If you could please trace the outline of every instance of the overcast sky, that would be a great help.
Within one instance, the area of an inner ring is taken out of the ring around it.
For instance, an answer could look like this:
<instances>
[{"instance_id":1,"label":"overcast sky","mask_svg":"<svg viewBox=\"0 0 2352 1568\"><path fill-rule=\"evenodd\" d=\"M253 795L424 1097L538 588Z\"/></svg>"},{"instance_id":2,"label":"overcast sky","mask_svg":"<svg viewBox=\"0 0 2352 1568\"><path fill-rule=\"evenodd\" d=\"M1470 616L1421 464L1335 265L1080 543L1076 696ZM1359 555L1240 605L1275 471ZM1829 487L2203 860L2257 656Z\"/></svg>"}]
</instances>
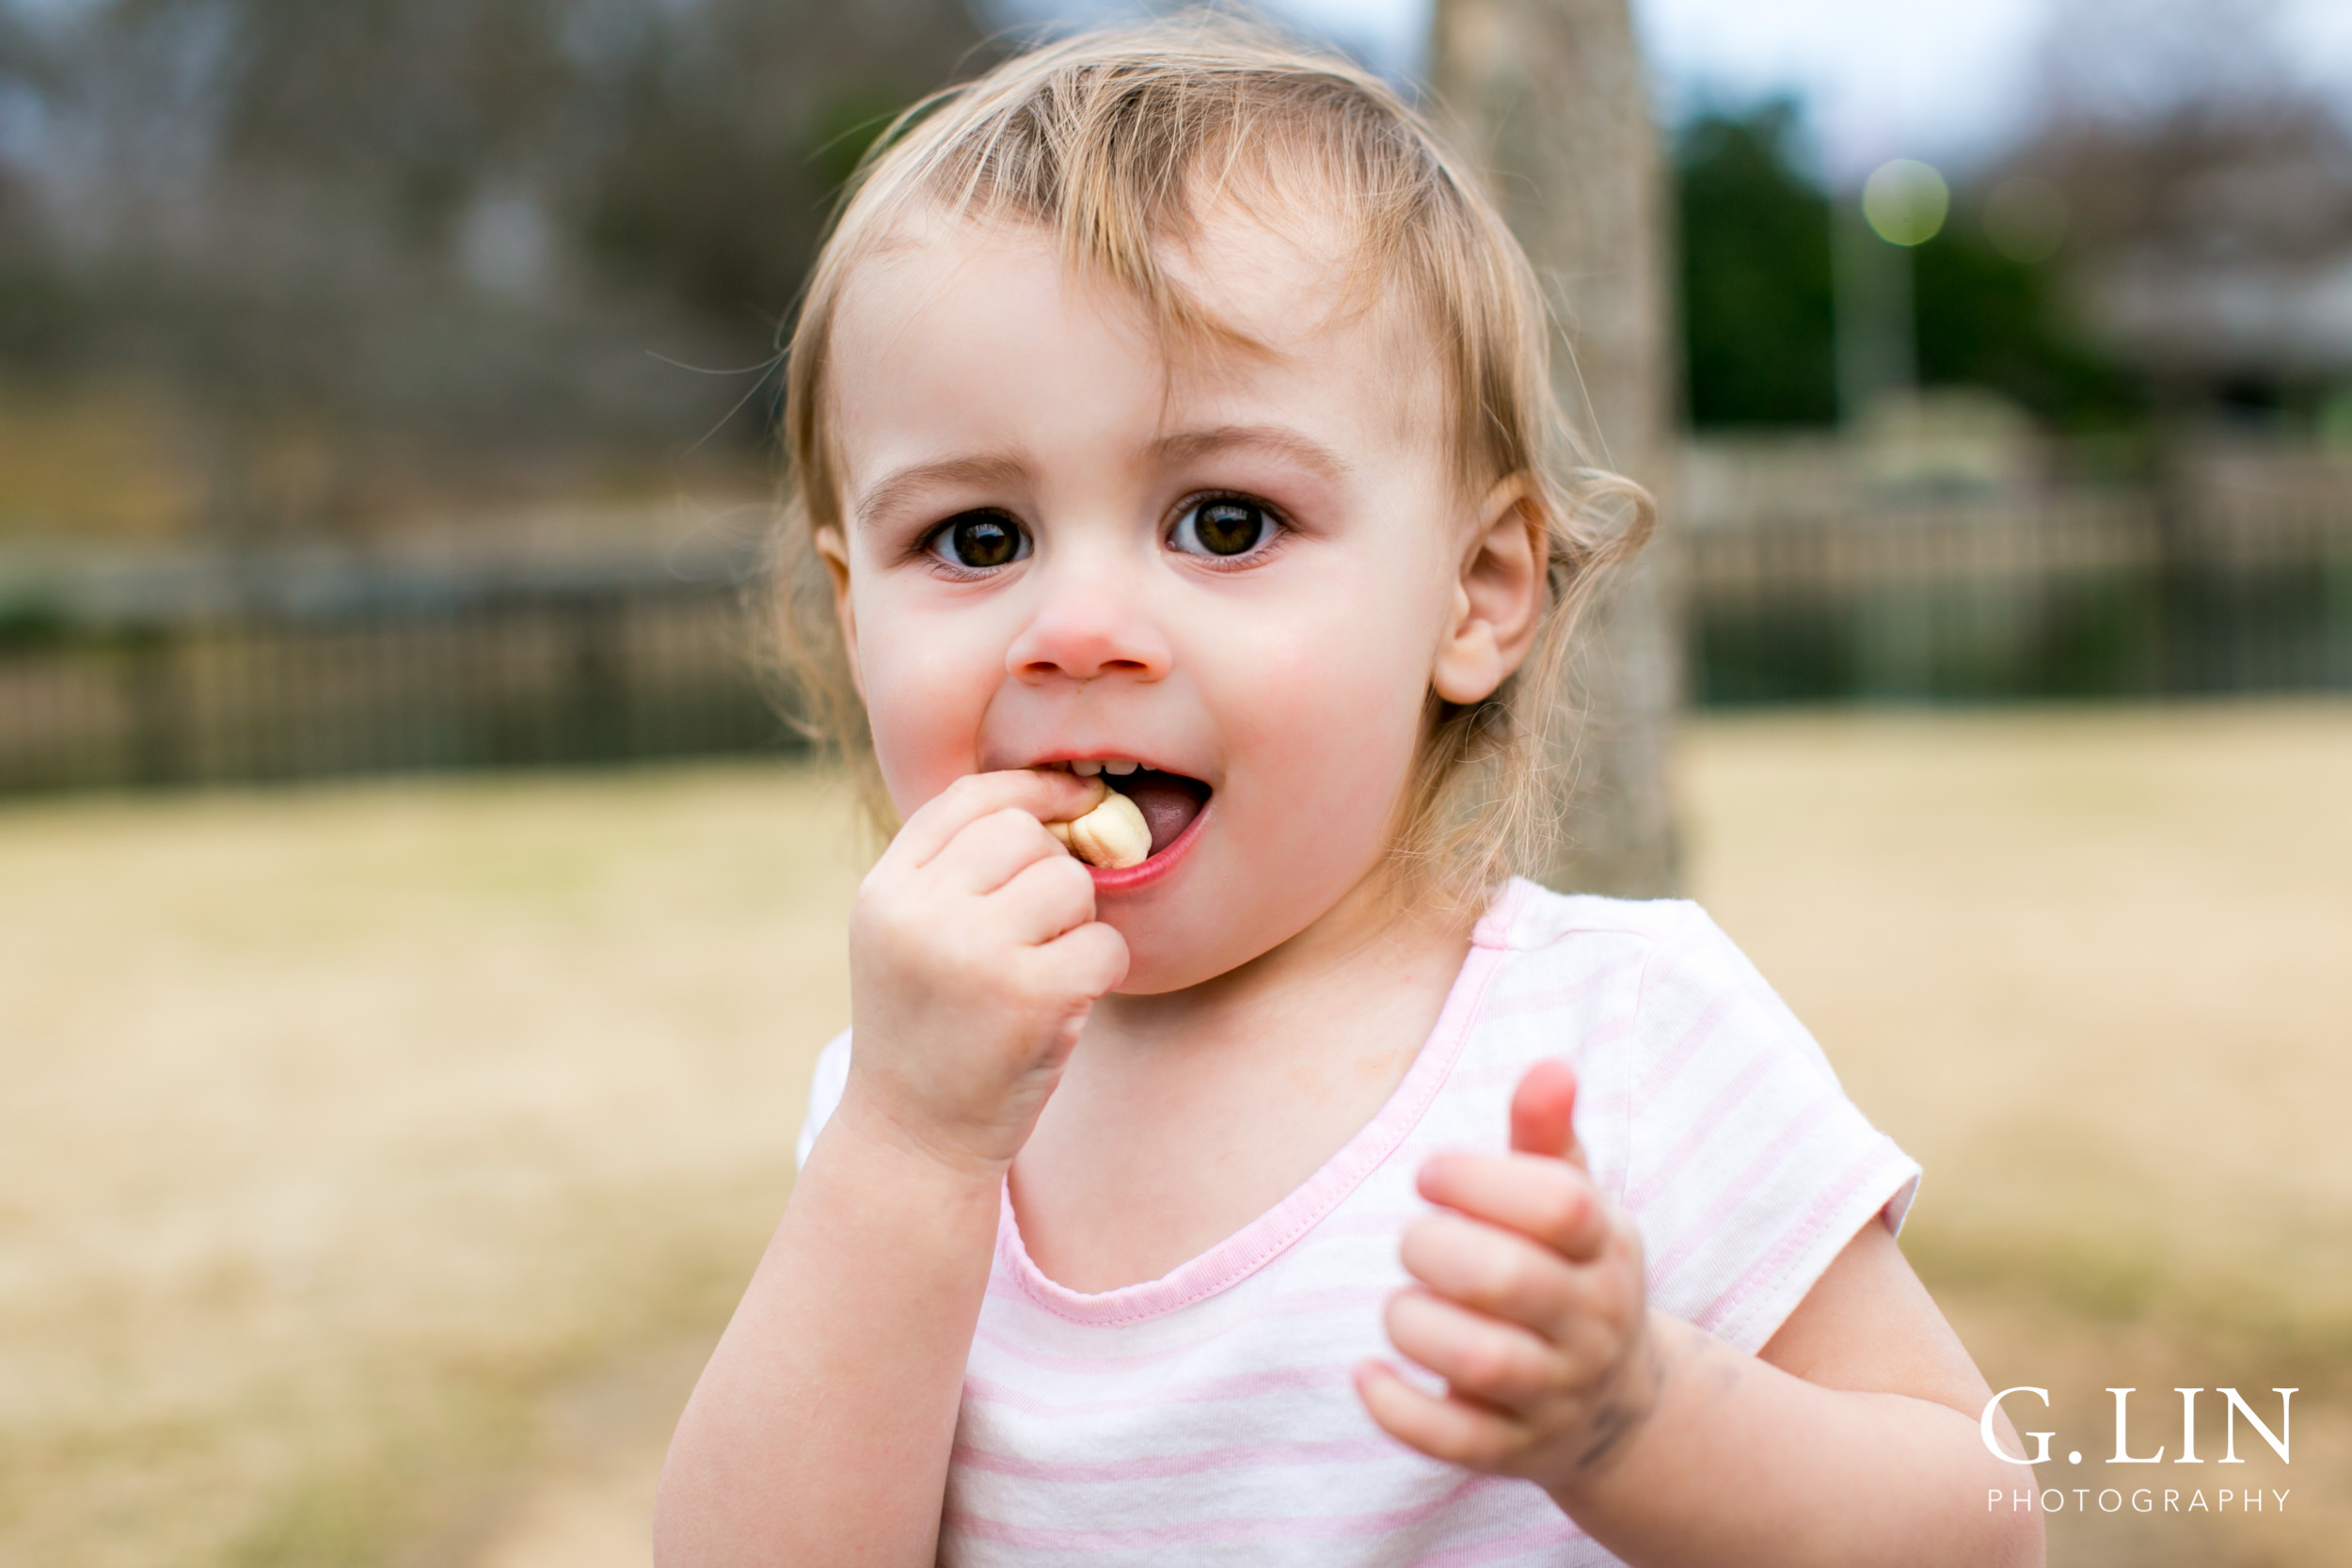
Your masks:
<instances>
[{"instance_id":1,"label":"overcast sky","mask_svg":"<svg viewBox=\"0 0 2352 1568\"><path fill-rule=\"evenodd\" d=\"M1847 179L1898 154L1959 166L1996 152L2032 116L2040 55L2055 0L1632 0L1664 109L1674 114L1712 97L1740 103L1783 91L1803 98L1829 171ZM1270 8L1308 29L1345 42L1391 71L1409 74L1418 61L1430 0L1268 0ZM2244 8L2252 36L2266 10L2284 56L2316 85L2352 94L2352 0L2213 0ZM1119 10L1122 0L996 0L1000 13Z\"/></svg>"},{"instance_id":2,"label":"overcast sky","mask_svg":"<svg viewBox=\"0 0 2352 1568\"><path fill-rule=\"evenodd\" d=\"M2031 119L2053 4L2043 0L1634 0L1639 25L1670 107L1682 108L1710 93L1748 100L1776 91L1794 91L1806 101L1827 162L1848 176L1897 154L1963 163L1995 150ZM2352 0L2236 0L2247 20L2249 53L2261 34L2313 86L2339 94L2352 85ZM1407 29L1423 0L1380 0Z\"/></svg>"}]
</instances>

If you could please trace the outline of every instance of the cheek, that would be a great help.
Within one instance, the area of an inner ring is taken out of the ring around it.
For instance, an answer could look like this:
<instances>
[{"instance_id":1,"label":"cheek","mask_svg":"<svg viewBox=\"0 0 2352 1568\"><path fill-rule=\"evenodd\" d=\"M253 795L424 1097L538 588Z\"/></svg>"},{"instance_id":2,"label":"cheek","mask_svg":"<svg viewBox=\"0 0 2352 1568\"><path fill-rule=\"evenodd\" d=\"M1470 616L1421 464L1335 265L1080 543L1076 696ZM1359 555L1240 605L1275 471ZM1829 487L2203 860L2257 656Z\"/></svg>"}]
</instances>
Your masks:
<instances>
[{"instance_id":1,"label":"cheek","mask_svg":"<svg viewBox=\"0 0 2352 1568\"><path fill-rule=\"evenodd\" d=\"M908 607L884 593L858 602L864 695L878 763L890 796L902 814L910 813L961 776L977 769L980 726L1003 673L1005 645L985 616L923 616L916 626Z\"/></svg>"},{"instance_id":2,"label":"cheek","mask_svg":"<svg viewBox=\"0 0 2352 1568\"><path fill-rule=\"evenodd\" d=\"M1410 755L1426 682L1427 658L1405 656L1406 637L1357 644L1349 654L1334 658L1323 642L1284 650L1288 657L1268 665L1283 673L1264 682L1248 726L1250 745L1312 762L1312 772L1327 786L1360 774L1392 771L1401 753Z\"/></svg>"},{"instance_id":3,"label":"cheek","mask_svg":"<svg viewBox=\"0 0 2352 1568\"><path fill-rule=\"evenodd\" d=\"M1349 863L1384 848L1391 810L1415 758L1435 634L1429 609L1411 594L1367 593L1336 596L1322 613L1257 623L1247 660L1228 660L1221 675L1232 701L1226 708L1228 737L1238 760L1248 759L1246 784L1269 828L1285 836L1301 834Z\"/></svg>"}]
</instances>

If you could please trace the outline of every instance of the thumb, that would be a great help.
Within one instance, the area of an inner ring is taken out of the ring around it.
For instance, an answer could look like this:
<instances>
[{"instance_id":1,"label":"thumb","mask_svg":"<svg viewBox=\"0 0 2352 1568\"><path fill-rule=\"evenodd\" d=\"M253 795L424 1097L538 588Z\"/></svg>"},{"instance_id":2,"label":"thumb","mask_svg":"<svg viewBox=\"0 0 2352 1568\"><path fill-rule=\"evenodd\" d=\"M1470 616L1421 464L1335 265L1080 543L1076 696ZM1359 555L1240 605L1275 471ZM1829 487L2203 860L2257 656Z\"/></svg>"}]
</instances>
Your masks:
<instances>
[{"instance_id":1,"label":"thumb","mask_svg":"<svg viewBox=\"0 0 2352 1568\"><path fill-rule=\"evenodd\" d=\"M1514 1151L1562 1158L1583 1169L1585 1161L1573 1131L1573 1111L1578 1085L1574 1069L1565 1061L1555 1059L1537 1063L1521 1080L1511 1102L1511 1147Z\"/></svg>"}]
</instances>

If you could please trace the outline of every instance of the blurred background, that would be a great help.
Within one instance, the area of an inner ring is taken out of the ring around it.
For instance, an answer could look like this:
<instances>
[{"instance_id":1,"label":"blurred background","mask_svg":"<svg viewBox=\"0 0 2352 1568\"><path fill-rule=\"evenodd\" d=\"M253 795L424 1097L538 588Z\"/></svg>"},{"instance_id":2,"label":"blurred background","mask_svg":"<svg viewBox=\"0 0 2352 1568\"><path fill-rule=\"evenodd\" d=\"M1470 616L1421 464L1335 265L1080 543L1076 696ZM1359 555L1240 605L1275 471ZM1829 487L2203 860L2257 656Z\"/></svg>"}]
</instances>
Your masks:
<instances>
[{"instance_id":1,"label":"blurred background","mask_svg":"<svg viewBox=\"0 0 2352 1568\"><path fill-rule=\"evenodd\" d=\"M891 113L1040 32L1136 9L1079 0L0 0L0 1560L50 1564L643 1564L650 1481L674 1414L783 1202L808 1060L848 1016L839 919L863 855L845 793L801 754L760 646L760 576L774 489L775 345L834 192ZM1994 1382L2050 1386L2056 1425L2104 1451L2116 1386L2173 1386L2296 1387L2296 1464L2246 1466L2294 1500L2261 1515L2053 1514L2058 1562L2332 1563L2352 1513L2352 8L2336 0L1634 1L1618 78L1642 89L1659 430L1616 444L1668 503L1655 581L1666 881L1706 901L1818 1032L1857 1099L1930 1169L1906 1243ZM1421 91L1494 0L1291 0L1273 14ZM1607 323L1576 317L1580 267L1556 264L1611 436Z\"/></svg>"}]
</instances>

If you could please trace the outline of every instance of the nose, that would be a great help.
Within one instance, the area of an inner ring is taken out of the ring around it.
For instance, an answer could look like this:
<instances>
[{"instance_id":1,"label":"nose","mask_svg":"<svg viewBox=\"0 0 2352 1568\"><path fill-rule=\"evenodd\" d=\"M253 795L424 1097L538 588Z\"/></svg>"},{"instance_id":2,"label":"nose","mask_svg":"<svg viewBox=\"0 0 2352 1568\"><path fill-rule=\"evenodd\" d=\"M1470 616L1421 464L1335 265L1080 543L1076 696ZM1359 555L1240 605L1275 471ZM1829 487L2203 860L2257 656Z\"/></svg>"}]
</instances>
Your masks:
<instances>
[{"instance_id":1,"label":"nose","mask_svg":"<svg viewBox=\"0 0 2352 1568\"><path fill-rule=\"evenodd\" d=\"M1082 682L1115 674L1141 681L1156 681L1168 673L1173 655L1164 632L1143 607L1140 585L1116 564L1101 562L1085 567L1071 562L1062 570L1039 573L1033 579L1041 594L1034 613L1008 649L1008 670L1015 678L1035 686L1063 679Z\"/></svg>"}]
</instances>

